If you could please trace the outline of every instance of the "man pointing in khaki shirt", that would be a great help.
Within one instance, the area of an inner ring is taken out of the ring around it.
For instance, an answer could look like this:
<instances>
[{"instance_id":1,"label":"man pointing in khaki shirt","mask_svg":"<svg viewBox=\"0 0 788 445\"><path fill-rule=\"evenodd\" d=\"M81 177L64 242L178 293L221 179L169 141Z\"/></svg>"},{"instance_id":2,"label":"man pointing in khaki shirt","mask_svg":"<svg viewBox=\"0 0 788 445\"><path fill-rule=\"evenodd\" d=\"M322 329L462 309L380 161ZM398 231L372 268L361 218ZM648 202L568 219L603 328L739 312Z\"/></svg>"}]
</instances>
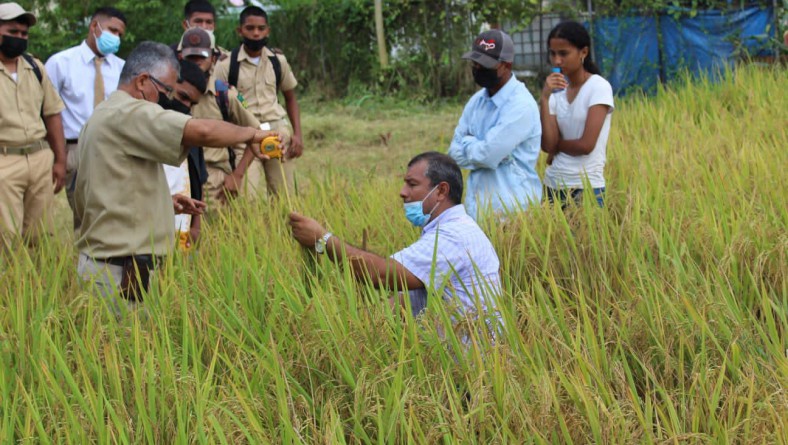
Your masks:
<instances>
[{"instance_id":1,"label":"man pointing in khaki shirt","mask_svg":"<svg viewBox=\"0 0 788 445\"><path fill-rule=\"evenodd\" d=\"M83 281L94 281L100 294L109 300L117 313L120 305L114 296L117 289L121 296L132 301L139 301L147 290L149 273L174 246L173 222L174 216L173 205L162 164L179 165L184 161L189 146L222 147L244 143L259 156L259 142L272 133L246 127L240 127L217 120L196 119L181 113L164 109L161 105L169 106L173 98L175 84L179 76L179 64L170 48L160 43L142 42L129 56L121 73L118 90L96 108L79 136L79 162L75 193L76 209L82 220L76 245L79 251L78 274Z\"/></svg>"},{"instance_id":2,"label":"man pointing in khaki shirt","mask_svg":"<svg viewBox=\"0 0 788 445\"><path fill-rule=\"evenodd\" d=\"M36 23L36 17L15 3L1 3L0 8L0 85L0 233L4 240L7 234L28 236L34 239L42 232L51 231L51 218L46 213L52 206L54 194L64 188L66 160L64 136L61 115L64 105L54 88L41 62L26 54L29 28Z\"/></svg>"}]
</instances>

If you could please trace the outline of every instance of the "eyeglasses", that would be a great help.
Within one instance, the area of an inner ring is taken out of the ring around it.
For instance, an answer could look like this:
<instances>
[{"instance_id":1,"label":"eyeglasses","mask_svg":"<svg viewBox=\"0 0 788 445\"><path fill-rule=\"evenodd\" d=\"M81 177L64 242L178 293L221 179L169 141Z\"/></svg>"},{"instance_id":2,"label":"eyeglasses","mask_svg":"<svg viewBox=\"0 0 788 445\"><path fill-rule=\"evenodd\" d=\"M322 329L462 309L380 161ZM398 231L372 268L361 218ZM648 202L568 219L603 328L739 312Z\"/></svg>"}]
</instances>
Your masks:
<instances>
[{"instance_id":1,"label":"eyeglasses","mask_svg":"<svg viewBox=\"0 0 788 445\"><path fill-rule=\"evenodd\" d=\"M159 86L165 90L165 94L168 100L172 100L174 95L174 88L169 86L168 86L153 76L153 75L149 74L149 78L154 82L154 84Z\"/></svg>"}]
</instances>

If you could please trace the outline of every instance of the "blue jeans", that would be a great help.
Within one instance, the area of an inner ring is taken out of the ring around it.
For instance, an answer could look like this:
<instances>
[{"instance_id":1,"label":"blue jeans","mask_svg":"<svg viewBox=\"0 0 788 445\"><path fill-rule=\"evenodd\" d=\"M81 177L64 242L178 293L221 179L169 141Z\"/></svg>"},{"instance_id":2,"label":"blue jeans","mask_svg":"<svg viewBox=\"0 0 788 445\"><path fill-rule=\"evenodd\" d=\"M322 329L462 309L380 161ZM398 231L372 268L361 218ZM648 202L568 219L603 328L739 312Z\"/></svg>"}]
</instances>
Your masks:
<instances>
[{"instance_id":1,"label":"blue jeans","mask_svg":"<svg viewBox=\"0 0 788 445\"><path fill-rule=\"evenodd\" d=\"M550 204L554 204L556 200L561 203L562 209L565 209L568 204L568 198L570 198L574 201L576 205L580 206L582 205L584 189L580 188L568 189L553 189L549 187L546 187L546 197ZM597 188L592 189L598 205L600 207L604 207L604 201L605 187Z\"/></svg>"}]
</instances>

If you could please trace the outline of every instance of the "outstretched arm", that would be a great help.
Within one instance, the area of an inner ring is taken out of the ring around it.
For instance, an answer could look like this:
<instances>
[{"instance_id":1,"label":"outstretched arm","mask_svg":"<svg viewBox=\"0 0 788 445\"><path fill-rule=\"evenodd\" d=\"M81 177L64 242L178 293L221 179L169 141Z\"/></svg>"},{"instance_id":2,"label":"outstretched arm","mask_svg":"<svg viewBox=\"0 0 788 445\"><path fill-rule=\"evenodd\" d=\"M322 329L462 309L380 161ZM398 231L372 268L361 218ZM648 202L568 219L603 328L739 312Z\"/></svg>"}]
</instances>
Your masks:
<instances>
[{"instance_id":1,"label":"outstretched arm","mask_svg":"<svg viewBox=\"0 0 788 445\"><path fill-rule=\"evenodd\" d=\"M368 280L376 287L382 287L393 290L414 289L424 288L424 284L411 272L395 260L377 255L363 250L344 242L335 236L331 236L328 240L326 247L326 255L335 262L341 262L346 258L354 275L359 280ZM326 234L327 230L314 220L294 212L289 215L289 224L291 225L294 238L305 247L314 248L316 241Z\"/></svg>"}]
</instances>

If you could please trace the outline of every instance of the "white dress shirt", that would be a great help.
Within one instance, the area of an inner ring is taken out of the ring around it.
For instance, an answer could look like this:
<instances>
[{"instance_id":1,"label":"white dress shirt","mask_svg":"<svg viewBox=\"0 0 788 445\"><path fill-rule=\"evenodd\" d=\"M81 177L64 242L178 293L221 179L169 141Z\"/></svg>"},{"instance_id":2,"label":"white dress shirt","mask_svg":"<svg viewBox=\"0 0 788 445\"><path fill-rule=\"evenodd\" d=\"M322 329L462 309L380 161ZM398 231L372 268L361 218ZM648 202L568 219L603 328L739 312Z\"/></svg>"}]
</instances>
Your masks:
<instances>
[{"instance_id":1,"label":"white dress shirt","mask_svg":"<svg viewBox=\"0 0 788 445\"><path fill-rule=\"evenodd\" d=\"M47 73L66 106L62 114L63 125L66 139L77 139L82 127L91 115L94 107L95 55L84 40L80 45L68 49L55 54L49 58L45 65ZM117 89L120 74L125 62L121 59L114 55L108 55L102 63L101 68L105 89L104 100Z\"/></svg>"},{"instance_id":2,"label":"white dress shirt","mask_svg":"<svg viewBox=\"0 0 788 445\"><path fill-rule=\"evenodd\" d=\"M170 195L178 194L191 197L188 165L188 161L184 160L180 166L174 166L163 164L165 174L170 190ZM175 225L175 232L188 232L191 225L191 215L185 214L176 214L174 223Z\"/></svg>"},{"instance_id":3,"label":"white dress shirt","mask_svg":"<svg viewBox=\"0 0 788 445\"><path fill-rule=\"evenodd\" d=\"M460 305L459 309L465 312L478 313L479 309L490 314L497 316L494 296L500 295L501 287L499 271L500 264L496 251L487 237L477 224L466 212L462 205L454 205L425 226L418 241L390 256L407 269L425 285L425 289L408 290L413 315L417 316L427 305L428 288L432 288L441 293L446 301L459 300Z\"/></svg>"}]
</instances>

